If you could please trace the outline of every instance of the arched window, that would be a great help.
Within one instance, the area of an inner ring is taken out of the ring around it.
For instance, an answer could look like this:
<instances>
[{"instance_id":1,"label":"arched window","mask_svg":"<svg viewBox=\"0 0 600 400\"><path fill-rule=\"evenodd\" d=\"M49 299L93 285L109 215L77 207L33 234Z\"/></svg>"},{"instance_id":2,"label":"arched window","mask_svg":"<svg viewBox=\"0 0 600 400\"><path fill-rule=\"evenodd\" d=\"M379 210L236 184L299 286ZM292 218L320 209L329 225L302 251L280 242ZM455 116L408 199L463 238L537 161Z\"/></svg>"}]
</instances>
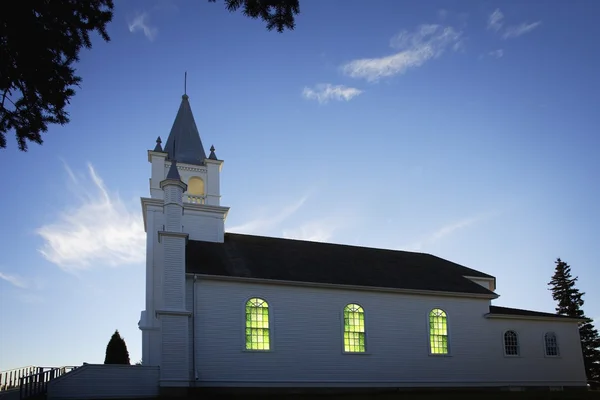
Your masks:
<instances>
[{"instance_id":1,"label":"arched window","mask_svg":"<svg viewBox=\"0 0 600 400\"><path fill-rule=\"evenodd\" d=\"M190 178L189 177L188 184L188 189L187 187L188 194L193 195L200 196L204 195L205 190L204 183L203 179L199 177L194 176Z\"/></svg>"},{"instance_id":2,"label":"arched window","mask_svg":"<svg viewBox=\"0 0 600 400\"><path fill-rule=\"evenodd\" d=\"M520 354L519 347L518 336L515 331L509 330L504 333L504 347L505 355L510 356L517 356Z\"/></svg>"},{"instance_id":3,"label":"arched window","mask_svg":"<svg viewBox=\"0 0 600 400\"><path fill-rule=\"evenodd\" d=\"M258 298L252 298L247 301L245 309L246 321L245 338L246 336L246 350L269 350L270 348L269 311L267 302L265 300Z\"/></svg>"},{"instance_id":4,"label":"arched window","mask_svg":"<svg viewBox=\"0 0 600 400\"><path fill-rule=\"evenodd\" d=\"M344 309L344 352L366 352L365 339L365 326L364 311L362 307L357 304L347 304Z\"/></svg>"},{"instance_id":5,"label":"arched window","mask_svg":"<svg viewBox=\"0 0 600 400\"><path fill-rule=\"evenodd\" d=\"M546 356L558 356L559 352L556 334L553 332L547 332L544 337L545 345L545 352Z\"/></svg>"},{"instance_id":6,"label":"arched window","mask_svg":"<svg viewBox=\"0 0 600 400\"><path fill-rule=\"evenodd\" d=\"M430 354L449 354L448 338L447 315L443 310L435 308L429 314L429 328Z\"/></svg>"}]
</instances>

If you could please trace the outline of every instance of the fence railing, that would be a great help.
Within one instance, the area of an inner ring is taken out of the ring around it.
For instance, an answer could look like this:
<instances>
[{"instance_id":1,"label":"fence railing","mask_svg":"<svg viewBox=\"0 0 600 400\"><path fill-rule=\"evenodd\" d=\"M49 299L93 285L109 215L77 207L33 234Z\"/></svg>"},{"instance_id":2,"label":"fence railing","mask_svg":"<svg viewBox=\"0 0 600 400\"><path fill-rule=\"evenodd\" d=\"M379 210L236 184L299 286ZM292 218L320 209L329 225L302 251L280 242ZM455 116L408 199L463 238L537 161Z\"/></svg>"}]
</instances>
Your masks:
<instances>
[{"instance_id":1,"label":"fence railing","mask_svg":"<svg viewBox=\"0 0 600 400\"><path fill-rule=\"evenodd\" d=\"M67 366L65 367L51 368L37 367L33 373L19 378L20 396L21 399L26 399L30 397L46 393L48 383L52 380L61 376L77 368L73 366Z\"/></svg>"},{"instance_id":2,"label":"fence railing","mask_svg":"<svg viewBox=\"0 0 600 400\"><path fill-rule=\"evenodd\" d=\"M4 371L0 371L0 392L12 389L19 388L19 380L20 378L31 374L35 372L37 367L33 366L27 366Z\"/></svg>"}]
</instances>

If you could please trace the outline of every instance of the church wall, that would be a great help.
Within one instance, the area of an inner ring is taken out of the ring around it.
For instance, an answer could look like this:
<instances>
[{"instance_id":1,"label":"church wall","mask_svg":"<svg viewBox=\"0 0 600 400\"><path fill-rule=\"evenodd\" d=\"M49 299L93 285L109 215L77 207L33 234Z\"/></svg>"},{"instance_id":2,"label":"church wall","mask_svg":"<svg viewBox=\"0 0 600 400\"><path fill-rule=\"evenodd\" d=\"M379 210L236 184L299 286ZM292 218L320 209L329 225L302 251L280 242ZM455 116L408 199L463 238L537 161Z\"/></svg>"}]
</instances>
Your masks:
<instances>
[{"instance_id":1,"label":"church wall","mask_svg":"<svg viewBox=\"0 0 600 400\"><path fill-rule=\"evenodd\" d=\"M195 337L194 328L192 321L188 325L188 333L189 341L188 339L189 353L190 354L189 361L189 366L190 376L193 381L194 378L194 362L193 355L195 350L194 347L193 338ZM186 279L186 310L193 313L193 279Z\"/></svg>"},{"instance_id":2,"label":"church wall","mask_svg":"<svg viewBox=\"0 0 600 400\"><path fill-rule=\"evenodd\" d=\"M213 215L185 210L182 222L183 223L184 231L189 234L189 240L199 240L213 242L221 241L222 243L224 225L222 218L216 217Z\"/></svg>"},{"instance_id":3,"label":"church wall","mask_svg":"<svg viewBox=\"0 0 600 400\"><path fill-rule=\"evenodd\" d=\"M144 365L160 365L160 322L155 316L155 310L161 308L162 304L162 268L157 261L161 259L161 246L158 246L158 229L162 230L163 218L162 207L148 210L147 215L147 227L149 234L147 235L146 268L146 308L144 318L144 328L142 336L143 358Z\"/></svg>"},{"instance_id":4,"label":"church wall","mask_svg":"<svg viewBox=\"0 0 600 400\"><path fill-rule=\"evenodd\" d=\"M502 380L521 379L540 381L551 379L556 380L566 379L574 381L581 381L585 383L586 379L577 324L573 323L555 322L536 320L508 319L486 319L491 343L503 343L503 336L508 329L517 333L519 342L519 356L504 356L504 346L489 346L488 352L493 353L498 362L492 364L495 376ZM548 332L554 332L557 336L559 356L546 356L544 335Z\"/></svg>"},{"instance_id":5,"label":"church wall","mask_svg":"<svg viewBox=\"0 0 600 400\"><path fill-rule=\"evenodd\" d=\"M196 285L195 345L198 386L347 386L576 386L585 384L576 324L515 320L492 320L483 317L489 310L489 300L451 297L432 297L389 293L199 280ZM271 350L264 352L246 351L244 334L245 302L251 297L261 297L269 303L271 327ZM367 353L343 354L343 307L349 303L359 303L365 311ZM448 315L450 355L440 356L429 355L428 336L428 313L433 308L442 308ZM509 326L522 332L523 357L504 357L502 335ZM557 332L561 347L561 358L544 358L543 335L548 329Z\"/></svg>"}]
</instances>

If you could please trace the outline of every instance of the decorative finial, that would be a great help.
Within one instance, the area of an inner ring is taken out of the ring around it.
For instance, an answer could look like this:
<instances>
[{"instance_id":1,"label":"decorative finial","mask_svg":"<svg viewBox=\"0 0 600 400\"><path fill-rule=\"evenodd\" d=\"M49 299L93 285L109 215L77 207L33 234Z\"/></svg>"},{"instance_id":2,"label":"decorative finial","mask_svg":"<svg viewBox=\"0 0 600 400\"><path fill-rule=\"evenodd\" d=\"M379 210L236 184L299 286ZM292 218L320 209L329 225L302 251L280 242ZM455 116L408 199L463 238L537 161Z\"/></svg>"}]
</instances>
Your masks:
<instances>
[{"instance_id":1,"label":"decorative finial","mask_svg":"<svg viewBox=\"0 0 600 400\"><path fill-rule=\"evenodd\" d=\"M184 78L184 95L187 95L187 71L185 71Z\"/></svg>"},{"instance_id":2,"label":"decorative finial","mask_svg":"<svg viewBox=\"0 0 600 400\"><path fill-rule=\"evenodd\" d=\"M159 136L156 141L156 145L154 149L155 152L163 152L162 146L161 145L162 141L160 137L161 136Z\"/></svg>"},{"instance_id":3,"label":"decorative finial","mask_svg":"<svg viewBox=\"0 0 600 400\"><path fill-rule=\"evenodd\" d=\"M211 145L209 159L213 160L217 160L217 157L215 153L215 149L214 145Z\"/></svg>"},{"instance_id":4,"label":"decorative finial","mask_svg":"<svg viewBox=\"0 0 600 400\"><path fill-rule=\"evenodd\" d=\"M173 158L170 168L166 177L166 179L179 180L180 180L180 176L178 172L177 165L177 161L174 159Z\"/></svg>"}]
</instances>

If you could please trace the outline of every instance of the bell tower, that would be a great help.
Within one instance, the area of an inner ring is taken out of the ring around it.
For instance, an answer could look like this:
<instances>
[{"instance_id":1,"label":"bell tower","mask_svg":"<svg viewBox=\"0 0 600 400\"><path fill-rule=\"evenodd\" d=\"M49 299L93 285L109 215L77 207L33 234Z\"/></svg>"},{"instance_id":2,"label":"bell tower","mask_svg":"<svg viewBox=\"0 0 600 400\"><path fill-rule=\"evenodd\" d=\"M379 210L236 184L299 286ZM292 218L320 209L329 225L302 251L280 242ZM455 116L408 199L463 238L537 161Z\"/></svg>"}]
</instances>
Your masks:
<instances>
[{"instance_id":1,"label":"bell tower","mask_svg":"<svg viewBox=\"0 0 600 400\"><path fill-rule=\"evenodd\" d=\"M224 224L229 208L221 206L220 179L223 162L217 158L214 146L210 146L210 152L207 158L192 112L188 95L184 94L169 135L164 146L159 136L154 149L148 151L148 160L151 165L151 174L149 182L150 196L141 199L147 240L146 253L146 304L139 323L142 336L143 365L160 365L161 386L188 386L194 374L191 368L191 342L189 336L189 325L191 321L191 305L186 302L186 269L185 251L188 240L216 242L224 242Z\"/></svg>"}]
</instances>

